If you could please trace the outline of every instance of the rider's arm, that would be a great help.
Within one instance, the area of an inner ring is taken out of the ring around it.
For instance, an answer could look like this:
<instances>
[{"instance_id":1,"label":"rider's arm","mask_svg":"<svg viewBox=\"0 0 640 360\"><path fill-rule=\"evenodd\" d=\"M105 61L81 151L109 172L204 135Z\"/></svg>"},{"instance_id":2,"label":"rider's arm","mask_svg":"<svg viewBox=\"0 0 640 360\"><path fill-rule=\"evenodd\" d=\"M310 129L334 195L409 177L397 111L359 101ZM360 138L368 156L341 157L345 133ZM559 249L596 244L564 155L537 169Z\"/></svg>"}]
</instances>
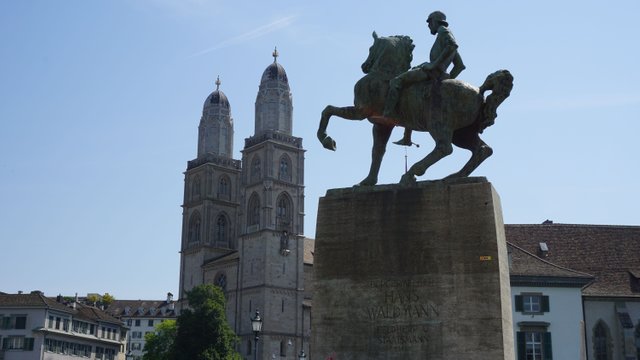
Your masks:
<instances>
[{"instance_id":1,"label":"rider's arm","mask_svg":"<svg viewBox=\"0 0 640 360\"><path fill-rule=\"evenodd\" d=\"M450 78L455 79L466 67L462 61L461 57L457 51L453 59L453 67L450 73Z\"/></svg>"}]
</instances>

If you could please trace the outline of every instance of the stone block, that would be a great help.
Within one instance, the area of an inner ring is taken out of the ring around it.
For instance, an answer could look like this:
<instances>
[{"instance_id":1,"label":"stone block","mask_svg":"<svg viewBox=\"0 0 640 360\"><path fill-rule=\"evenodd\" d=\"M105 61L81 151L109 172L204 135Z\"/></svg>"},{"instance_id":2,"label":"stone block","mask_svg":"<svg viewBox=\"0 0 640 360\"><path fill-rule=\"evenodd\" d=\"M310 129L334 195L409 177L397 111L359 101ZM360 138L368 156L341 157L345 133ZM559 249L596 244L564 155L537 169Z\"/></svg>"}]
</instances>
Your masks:
<instances>
[{"instance_id":1,"label":"stone block","mask_svg":"<svg viewBox=\"0 0 640 360\"><path fill-rule=\"evenodd\" d=\"M485 178L466 178L455 180L421 182L413 187L390 185L329 190L319 203L314 265L315 285L312 313L311 359L423 359L470 359L479 360L514 359L508 261L499 196Z\"/></svg>"}]
</instances>

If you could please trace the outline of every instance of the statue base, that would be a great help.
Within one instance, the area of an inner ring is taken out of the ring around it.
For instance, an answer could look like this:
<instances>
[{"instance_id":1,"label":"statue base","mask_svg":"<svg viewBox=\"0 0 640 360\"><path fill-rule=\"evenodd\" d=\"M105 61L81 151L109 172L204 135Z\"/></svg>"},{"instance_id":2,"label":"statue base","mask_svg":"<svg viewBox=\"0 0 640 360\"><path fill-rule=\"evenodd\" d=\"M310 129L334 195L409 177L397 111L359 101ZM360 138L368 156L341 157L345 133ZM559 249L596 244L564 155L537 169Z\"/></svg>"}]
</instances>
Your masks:
<instances>
[{"instance_id":1,"label":"statue base","mask_svg":"<svg viewBox=\"0 0 640 360\"><path fill-rule=\"evenodd\" d=\"M464 178L452 180L421 182L411 187L388 185L329 190L319 203L314 266L315 276L312 321L311 359L363 360L382 359L471 359L478 360L515 359L514 350L507 251L499 196L485 178Z\"/></svg>"}]
</instances>

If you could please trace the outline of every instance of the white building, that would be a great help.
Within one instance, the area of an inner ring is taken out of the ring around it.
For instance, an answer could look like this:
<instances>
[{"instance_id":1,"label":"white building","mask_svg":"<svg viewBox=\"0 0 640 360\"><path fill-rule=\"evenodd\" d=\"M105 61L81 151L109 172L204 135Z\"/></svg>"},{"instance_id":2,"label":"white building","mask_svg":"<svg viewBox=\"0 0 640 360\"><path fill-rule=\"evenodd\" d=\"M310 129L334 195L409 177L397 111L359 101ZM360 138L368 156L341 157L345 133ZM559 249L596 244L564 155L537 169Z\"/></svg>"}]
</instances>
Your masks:
<instances>
[{"instance_id":1,"label":"white building","mask_svg":"<svg viewBox=\"0 0 640 360\"><path fill-rule=\"evenodd\" d=\"M551 263L512 244L508 244L510 264L510 276L515 346L517 360L536 359L585 359L584 326L581 289L593 280L593 276L561 267Z\"/></svg>"},{"instance_id":2,"label":"white building","mask_svg":"<svg viewBox=\"0 0 640 360\"><path fill-rule=\"evenodd\" d=\"M582 341L586 344L586 358L590 360L640 360L640 226L634 226L553 224L550 220L538 225L505 225L506 240L533 254L537 254L543 245L545 252L538 255L553 264L593 275L594 280L582 290L584 332ZM565 312L558 314L552 311L552 325L558 319L565 316Z\"/></svg>"},{"instance_id":3,"label":"white building","mask_svg":"<svg viewBox=\"0 0 640 360\"><path fill-rule=\"evenodd\" d=\"M127 356L128 360L140 360L144 354L145 342L145 335L154 332L157 325L167 320L175 320L177 317L176 309L172 294L168 292L166 300L114 300L105 311L111 315L121 320L130 329L126 344L125 353Z\"/></svg>"},{"instance_id":4,"label":"white building","mask_svg":"<svg viewBox=\"0 0 640 360\"><path fill-rule=\"evenodd\" d=\"M124 347L126 336L126 329L120 321L97 308L74 302L65 305L61 296L56 299L47 298L40 292L35 291L29 294L0 294L0 341L2 345L0 352L0 360L67 360L83 358L101 360L125 360Z\"/></svg>"}]
</instances>

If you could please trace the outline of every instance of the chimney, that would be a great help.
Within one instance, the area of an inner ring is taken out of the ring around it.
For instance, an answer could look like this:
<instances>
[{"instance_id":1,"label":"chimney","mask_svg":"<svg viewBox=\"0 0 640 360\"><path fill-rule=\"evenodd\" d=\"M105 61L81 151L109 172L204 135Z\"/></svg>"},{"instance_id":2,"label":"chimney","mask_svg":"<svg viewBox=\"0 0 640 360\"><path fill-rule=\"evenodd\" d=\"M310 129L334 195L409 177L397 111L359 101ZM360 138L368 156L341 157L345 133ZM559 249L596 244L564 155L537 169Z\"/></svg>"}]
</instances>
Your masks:
<instances>
[{"instance_id":1,"label":"chimney","mask_svg":"<svg viewBox=\"0 0 640 360\"><path fill-rule=\"evenodd\" d=\"M167 293L167 297L166 301L167 303L171 303L173 300L173 294L170 292Z\"/></svg>"}]
</instances>

